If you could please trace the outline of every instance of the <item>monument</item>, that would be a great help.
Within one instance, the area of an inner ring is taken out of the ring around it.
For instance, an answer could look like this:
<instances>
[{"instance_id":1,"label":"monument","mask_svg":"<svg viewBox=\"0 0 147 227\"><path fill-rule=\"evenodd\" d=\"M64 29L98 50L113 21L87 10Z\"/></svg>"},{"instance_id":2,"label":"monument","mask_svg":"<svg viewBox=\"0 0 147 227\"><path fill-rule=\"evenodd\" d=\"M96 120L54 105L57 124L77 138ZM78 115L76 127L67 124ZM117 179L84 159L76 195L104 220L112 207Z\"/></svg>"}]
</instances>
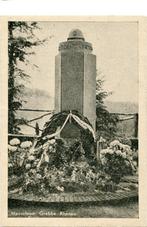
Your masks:
<instances>
[{"instance_id":1,"label":"monument","mask_svg":"<svg viewBox=\"0 0 147 227\"><path fill-rule=\"evenodd\" d=\"M75 110L87 117L90 122L95 130L96 113L96 56L92 52L93 48L91 43L85 41L85 39L82 33L79 29L73 29L69 34L67 41L59 43L59 54L55 58L55 111L56 113L67 110ZM79 133L78 129L73 125L68 123L64 129L62 133L62 137L78 137Z\"/></svg>"}]
</instances>

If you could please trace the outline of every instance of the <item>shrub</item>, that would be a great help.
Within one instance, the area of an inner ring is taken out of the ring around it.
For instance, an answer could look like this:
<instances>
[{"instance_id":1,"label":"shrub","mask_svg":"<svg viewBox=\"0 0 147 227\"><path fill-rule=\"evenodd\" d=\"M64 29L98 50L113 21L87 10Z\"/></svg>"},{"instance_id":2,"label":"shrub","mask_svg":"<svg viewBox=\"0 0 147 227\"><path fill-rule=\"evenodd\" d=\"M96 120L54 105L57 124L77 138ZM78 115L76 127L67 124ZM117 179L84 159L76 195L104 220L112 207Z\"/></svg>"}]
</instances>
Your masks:
<instances>
[{"instance_id":1,"label":"shrub","mask_svg":"<svg viewBox=\"0 0 147 227\"><path fill-rule=\"evenodd\" d=\"M118 184L123 176L128 174L132 174L135 169L132 160L132 153L130 147L121 143L117 140L111 142L109 147L106 149L101 150L100 156L102 165L102 169L103 169L105 173L110 175L112 181Z\"/></svg>"}]
</instances>

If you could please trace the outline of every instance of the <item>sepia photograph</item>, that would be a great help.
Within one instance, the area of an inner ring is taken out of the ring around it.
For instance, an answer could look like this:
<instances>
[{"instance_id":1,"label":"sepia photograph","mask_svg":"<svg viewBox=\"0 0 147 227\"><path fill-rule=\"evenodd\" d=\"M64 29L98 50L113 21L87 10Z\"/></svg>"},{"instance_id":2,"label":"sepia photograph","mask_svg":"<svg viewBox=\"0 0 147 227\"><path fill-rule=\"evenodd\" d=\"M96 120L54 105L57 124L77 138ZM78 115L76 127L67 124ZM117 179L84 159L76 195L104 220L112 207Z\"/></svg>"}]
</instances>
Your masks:
<instances>
[{"instance_id":1,"label":"sepia photograph","mask_svg":"<svg viewBox=\"0 0 147 227\"><path fill-rule=\"evenodd\" d=\"M138 121L139 117L139 70L138 21L70 21L40 21L8 20L8 164L8 217L14 218L27 217L45 218L49 217L76 218L139 218L138 195L139 182L138 177L139 167L138 163L139 155Z\"/></svg>"}]
</instances>

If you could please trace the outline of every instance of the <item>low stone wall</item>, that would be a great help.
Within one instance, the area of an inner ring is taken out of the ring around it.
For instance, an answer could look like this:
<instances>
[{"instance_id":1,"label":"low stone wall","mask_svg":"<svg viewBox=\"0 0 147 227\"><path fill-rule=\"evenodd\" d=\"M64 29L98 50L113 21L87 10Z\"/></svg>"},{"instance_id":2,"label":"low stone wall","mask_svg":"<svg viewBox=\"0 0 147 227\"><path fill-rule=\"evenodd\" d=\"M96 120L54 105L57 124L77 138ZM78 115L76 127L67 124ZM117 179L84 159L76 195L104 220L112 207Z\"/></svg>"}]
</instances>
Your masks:
<instances>
[{"instance_id":1,"label":"low stone wall","mask_svg":"<svg viewBox=\"0 0 147 227\"><path fill-rule=\"evenodd\" d=\"M136 190L133 191L115 192L114 193L110 192L81 193L60 193L56 194L52 193L48 194L46 197L38 196L31 194L22 195L17 193L9 193L8 198L9 198L9 202L13 204L14 203L17 201L22 203L26 202L52 204L59 203L64 204L69 203L67 204L76 203L74 204L80 203L97 204L101 205L106 203L113 204L119 203L123 201L128 201L133 199L137 200L138 198L138 191Z\"/></svg>"}]
</instances>

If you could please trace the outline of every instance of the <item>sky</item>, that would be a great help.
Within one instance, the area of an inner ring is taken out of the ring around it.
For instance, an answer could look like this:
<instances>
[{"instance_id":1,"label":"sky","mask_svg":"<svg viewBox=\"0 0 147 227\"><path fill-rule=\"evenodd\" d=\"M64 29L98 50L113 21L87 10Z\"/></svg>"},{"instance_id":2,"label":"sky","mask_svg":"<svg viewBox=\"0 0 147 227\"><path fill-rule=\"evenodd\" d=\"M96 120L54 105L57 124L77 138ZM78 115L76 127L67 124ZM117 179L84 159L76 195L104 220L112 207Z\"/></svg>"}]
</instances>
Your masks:
<instances>
[{"instance_id":1,"label":"sky","mask_svg":"<svg viewBox=\"0 0 147 227\"><path fill-rule=\"evenodd\" d=\"M27 66L25 69L28 74L31 75L30 82L27 86L33 89L36 88L47 91L50 96L54 98L55 78L55 57L58 53L58 47L60 42L66 41L71 30L77 28L82 31L86 41L91 43L93 47L93 52L96 56L97 71L100 72L100 76L105 80L103 88L107 91L113 94L107 98L108 101L119 102L131 102L138 103L138 26L137 22L81 22L83 21L78 22L74 21L75 22L58 22L60 21L55 22L39 22L40 30L36 31L36 35L40 40L45 38L49 39L42 45L34 48L36 54L30 57L30 62L37 65L38 69L32 66Z\"/></svg>"}]
</instances>

